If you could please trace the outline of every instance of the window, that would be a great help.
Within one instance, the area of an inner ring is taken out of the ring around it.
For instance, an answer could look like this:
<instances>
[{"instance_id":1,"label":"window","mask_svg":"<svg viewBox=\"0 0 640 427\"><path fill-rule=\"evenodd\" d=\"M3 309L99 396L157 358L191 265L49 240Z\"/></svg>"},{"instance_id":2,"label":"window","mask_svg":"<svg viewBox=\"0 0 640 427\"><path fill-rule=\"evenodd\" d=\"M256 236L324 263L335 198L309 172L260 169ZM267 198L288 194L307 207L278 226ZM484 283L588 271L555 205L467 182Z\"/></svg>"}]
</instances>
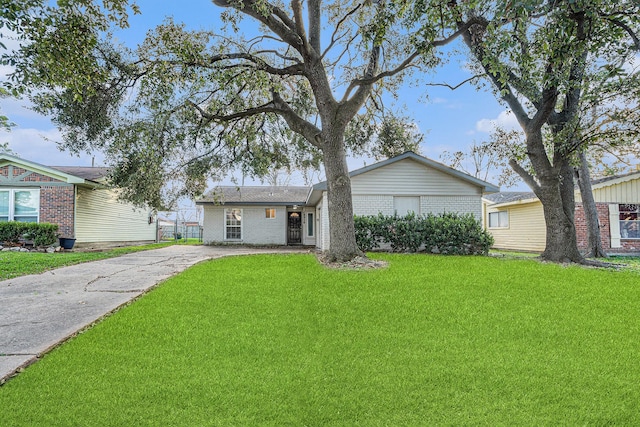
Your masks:
<instances>
[{"instance_id":1,"label":"window","mask_svg":"<svg viewBox=\"0 0 640 427\"><path fill-rule=\"evenodd\" d=\"M276 217L276 209L272 208L269 208L265 209L265 217L269 219L275 219Z\"/></svg>"},{"instance_id":2,"label":"window","mask_svg":"<svg viewBox=\"0 0 640 427\"><path fill-rule=\"evenodd\" d=\"M0 191L0 221L9 221L9 211L10 213L9 206L10 195L9 191L5 191L4 190Z\"/></svg>"},{"instance_id":3,"label":"window","mask_svg":"<svg viewBox=\"0 0 640 427\"><path fill-rule=\"evenodd\" d=\"M9 189L5 190L0 190L0 221L39 222L39 206L40 192L36 189Z\"/></svg>"},{"instance_id":4,"label":"window","mask_svg":"<svg viewBox=\"0 0 640 427\"><path fill-rule=\"evenodd\" d=\"M314 214L312 213L307 213L307 236L309 237L313 237L314 235L314 225L315 227L314 220Z\"/></svg>"},{"instance_id":5,"label":"window","mask_svg":"<svg viewBox=\"0 0 640 427\"><path fill-rule=\"evenodd\" d=\"M396 196L393 198L394 202L394 210L398 216L405 216L412 212L417 215L421 214L420 213L420 197L410 196Z\"/></svg>"},{"instance_id":6,"label":"window","mask_svg":"<svg viewBox=\"0 0 640 427\"><path fill-rule=\"evenodd\" d=\"M505 228L509 226L509 222L508 211L501 211L497 212L493 212L489 213L489 228Z\"/></svg>"},{"instance_id":7,"label":"window","mask_svg":"<svg viewBox=\"0 0 640 427\"><path fill-rule=\"evenodd\" d=\"M620 233L621 238L626 239L640 239L640 204L619 204Z\"/></svg>"},{"instance_id":8,"label":"window","mask_svg":"<svg viewBox=\"0 0 640 427\"><path fill-rule=\"evenodd\" d=\"M242 240L242 209L226 209L225 214L225 240Z\"/></svg>"}]
</instances>

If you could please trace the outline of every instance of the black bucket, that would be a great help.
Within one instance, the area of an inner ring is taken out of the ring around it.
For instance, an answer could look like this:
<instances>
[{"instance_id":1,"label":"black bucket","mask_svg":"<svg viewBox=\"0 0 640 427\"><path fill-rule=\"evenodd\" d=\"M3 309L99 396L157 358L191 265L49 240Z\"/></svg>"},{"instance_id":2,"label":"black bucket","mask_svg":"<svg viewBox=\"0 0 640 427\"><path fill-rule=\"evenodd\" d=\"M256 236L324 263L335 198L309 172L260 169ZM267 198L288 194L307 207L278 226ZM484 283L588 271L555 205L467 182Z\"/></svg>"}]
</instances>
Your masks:
<instances>
[{"instance_id":1,"label":"black bucket","mask_svg":"<svg viewBox=\"0 0 640 427\"><path fill-rule=\"evenodd\" d=\"M68 250L72 249L75 243L76 239L72 238L59 238L59 242L61 247L66 250Z\"/></svg>"}]
</instances>

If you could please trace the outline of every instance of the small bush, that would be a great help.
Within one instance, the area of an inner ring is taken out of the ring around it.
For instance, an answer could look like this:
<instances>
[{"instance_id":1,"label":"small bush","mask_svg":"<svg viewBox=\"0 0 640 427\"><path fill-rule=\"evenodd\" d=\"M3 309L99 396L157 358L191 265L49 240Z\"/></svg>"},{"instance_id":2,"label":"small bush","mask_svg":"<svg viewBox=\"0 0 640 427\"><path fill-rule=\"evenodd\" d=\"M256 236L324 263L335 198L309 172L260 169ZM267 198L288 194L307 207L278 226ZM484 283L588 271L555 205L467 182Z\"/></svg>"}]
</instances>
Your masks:
<instances>
[{"instance_id":1,"label":"small bush","mask_svg":"<svg viewBox=\"0 0 640 427\"><path fill-rule=\"evenodd\" d=\"M354 217L356 232L356 240L361 250L366 251L388 247L395 252L414 252L423 251L434 253L465 255L487 254L493 243L493 237L483 229L479 221L471 214L446 213L437 215L431 214L420 216L411 213L405 216L387 216L380 214L376 216L358 216Z\"/></svg>"},{"instance_id":2,"label":"small bush","mask_svg":"<svg viewBox=\"0 0 640 427\"><path fill-rule=\"evenodd\" d=\"M9 222L0 222L0 242L5 244L16 245L23 243L26 240L33 240L34 246L46 246L54 244L57 239L58 224L44 223L31 223L11 221Z\"/></svg>"}]
</instances>

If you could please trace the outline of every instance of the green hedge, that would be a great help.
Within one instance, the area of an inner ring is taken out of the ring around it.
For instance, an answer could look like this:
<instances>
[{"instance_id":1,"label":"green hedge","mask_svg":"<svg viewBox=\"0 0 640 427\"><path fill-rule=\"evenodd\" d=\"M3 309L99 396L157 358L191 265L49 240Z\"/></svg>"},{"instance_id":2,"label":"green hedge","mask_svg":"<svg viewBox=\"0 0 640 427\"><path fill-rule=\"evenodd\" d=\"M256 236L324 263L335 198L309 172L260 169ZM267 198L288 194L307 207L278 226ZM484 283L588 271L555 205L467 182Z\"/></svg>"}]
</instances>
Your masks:
<instances>
[{"instance_id":1,"label":"green hedge","mask_svg":"<svg viewBox=\"0 0 640 427\"><path fill-rule=\"evenodd\" d=\"M11 221L9 222L0 222L0 242L5 244L16 245L22 243L26 240L33 240L34 246L47 246L56 243L57 239L58 225L47 223L32 223Z\"/></svg>"},{"instance_id":2,"label":"green hedge","mask_svg":"<svg viewBox=\"0 0 640 427\"><path fill-rule=\"evenodd\" d=\"M434 253L464 255L486 255L493 244L493 237L483 229L479 221L471 214L446 213L437 215L431 214L420 216L411 213L405 216L387 216L380 214L376 216L355 216L356 240L361 250L369 251L386 247L395 252L414 252L423 251Z\"/></svg>"}]
</instances>

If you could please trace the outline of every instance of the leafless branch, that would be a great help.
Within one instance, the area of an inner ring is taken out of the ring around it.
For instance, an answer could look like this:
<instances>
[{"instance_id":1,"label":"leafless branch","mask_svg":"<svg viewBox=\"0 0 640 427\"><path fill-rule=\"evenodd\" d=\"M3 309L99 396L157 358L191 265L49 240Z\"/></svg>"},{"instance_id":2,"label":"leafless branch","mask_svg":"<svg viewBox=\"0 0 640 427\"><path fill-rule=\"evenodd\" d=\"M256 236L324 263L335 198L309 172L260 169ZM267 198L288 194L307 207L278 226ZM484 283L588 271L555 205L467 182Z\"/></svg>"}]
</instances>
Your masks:
<instances>
[{"instance_id":1,"label":"leafless branch","mask_svg":"<svg viewBox=\"0 0 640 427\"><path fill-rule=\"evenodd\" d=\"M333 33L332 32L331 41L328 47L324 51L321 56L323 59L326 55L332 48L335 44L342 36L338 37L337 35L342 25L345 21L359 10L362 6L362 4L358 4L356 7L351 10L337 23Z\"/></svg>"},{"instance_id":2,"label":"leafless branch","mask_svg":"<svg viewBox=\"0 0 640 427\"><path fill-rule=\"evenodd\" d=\"M453 86L447 83L427 83L424 85L431 86L441 86L446 87L453 91L457 89L467 83L479 78L485 77L487 75L485 74L479 74L466 79L458 84Z\"/></svg>"}]
</instances>

